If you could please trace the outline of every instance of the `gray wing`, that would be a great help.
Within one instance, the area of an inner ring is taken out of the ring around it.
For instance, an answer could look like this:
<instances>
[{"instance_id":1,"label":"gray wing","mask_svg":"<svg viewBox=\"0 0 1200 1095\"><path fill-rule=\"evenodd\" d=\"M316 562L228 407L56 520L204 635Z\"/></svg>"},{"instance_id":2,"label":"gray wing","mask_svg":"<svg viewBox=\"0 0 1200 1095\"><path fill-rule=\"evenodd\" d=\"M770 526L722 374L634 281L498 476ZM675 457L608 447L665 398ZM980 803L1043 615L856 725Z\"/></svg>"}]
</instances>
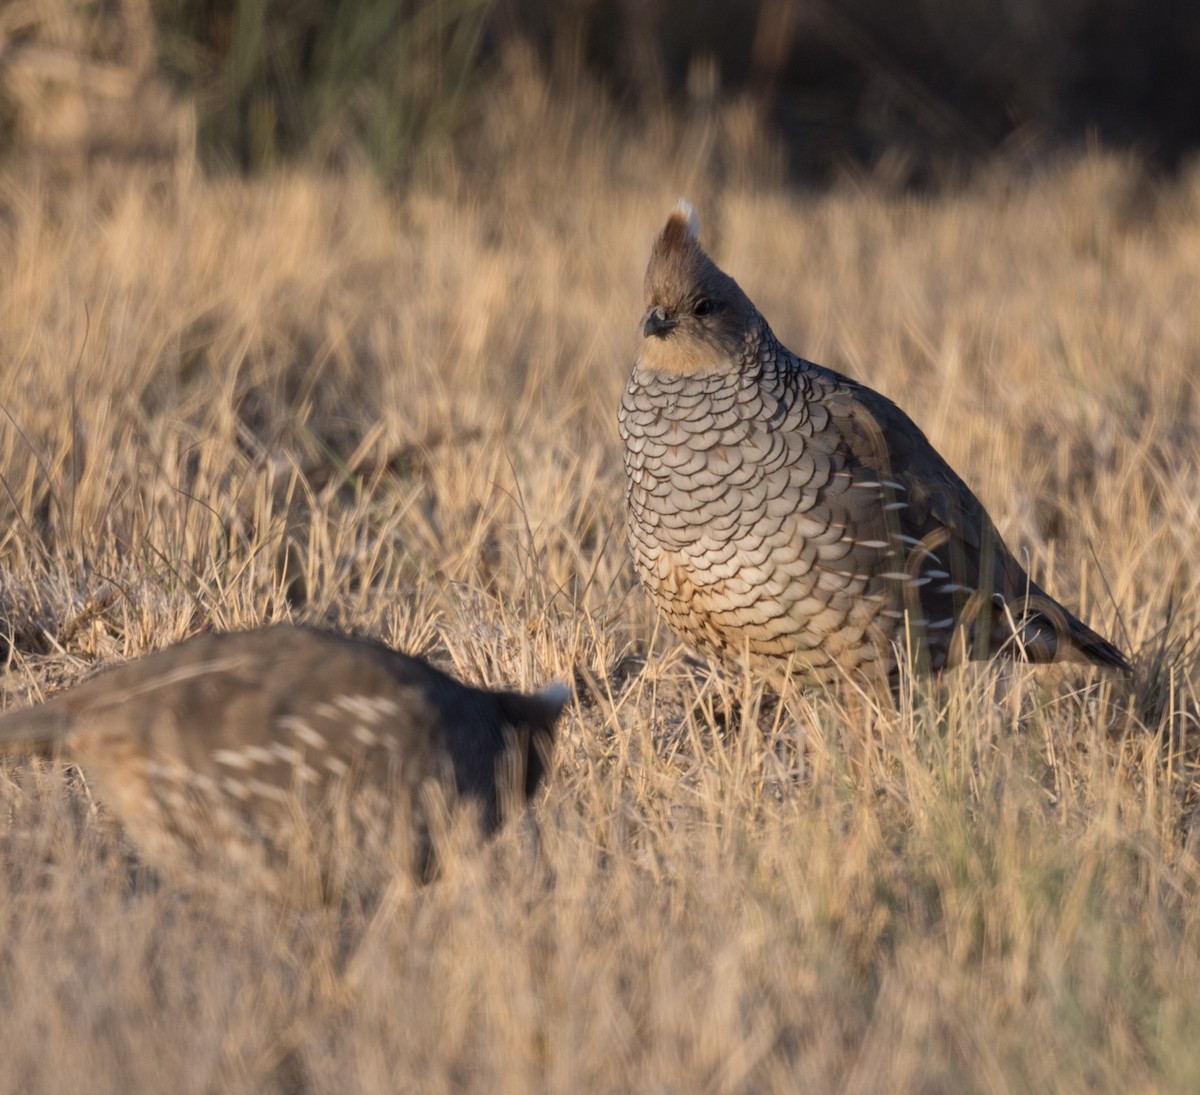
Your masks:
<instances>
[{"instance_id":1,"label":"gray wing","mask_svg":"<svg viewBox=\"0 0 1200 1095\"><path fill-rule=\"evenodd\" d=\"M911 626L926 636L931 670L964 658L982 658L1003 650L1040 663L1071 653L1100 664L1129 669L1124 656L1033 583L1002 539L981 502L934 448L919 427L888 398L827 370L812 367L827 391L823 402L830 415L831 459L842 473L840 499L848 532L847 569L889 576L897 609L907 611Z\"/></svg>"}]
</instances>

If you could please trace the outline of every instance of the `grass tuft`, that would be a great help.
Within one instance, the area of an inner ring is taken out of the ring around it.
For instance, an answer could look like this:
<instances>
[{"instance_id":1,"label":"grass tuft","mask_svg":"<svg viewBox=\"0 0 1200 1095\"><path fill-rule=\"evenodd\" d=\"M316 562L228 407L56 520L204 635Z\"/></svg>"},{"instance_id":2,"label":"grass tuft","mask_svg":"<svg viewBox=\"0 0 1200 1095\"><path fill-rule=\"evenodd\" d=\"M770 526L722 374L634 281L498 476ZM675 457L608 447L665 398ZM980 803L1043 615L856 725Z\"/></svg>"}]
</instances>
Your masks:
<instances>
[{"instance_id":1,"label":"grass tuft","mask_svg":"<svg viewBox=\"0 0 1200 1095\"><path fill-rule=\"evenodd\" d=\"M578 681L532 839L519 825L485 848L450 847L445 878L419 893L398 884L379 904L350 911L188 897L146 875L78 774L30 762L0 772L0 1087L30 1091L81 1088L193 1090L1189 1091L1200 1086L1194 985L1200 978L1196 797L1200 453L1192 426L1200 331L1200 181L1149 187L1134 164L1096 156L1020 179L991 175L944 197L891 196L853 185L813 196L738 177L700 194L696 147L607 132L602 124L558 154L514 159L482 189L465 177L388 196L365 173L274 172L252 182L151 169L103 174L54 190L16 169L0 182L6 287L0 306L0 633L13 647L0 707L57 692L92 667L139 655L208 625L233 629L288 618L361 629L489 686ZM695 197L715 251L793 348L893 395L977 491L1038 582L1135 655L1133 685L1078 670L976 667L913 688L897 709L787 689L777 696L737 669L698 664L658 625L626 559L615 407L630 366L648 243L681 191ZM511 117L555 117L549 105L515 77Z\"/></svg>"}]
</instances>

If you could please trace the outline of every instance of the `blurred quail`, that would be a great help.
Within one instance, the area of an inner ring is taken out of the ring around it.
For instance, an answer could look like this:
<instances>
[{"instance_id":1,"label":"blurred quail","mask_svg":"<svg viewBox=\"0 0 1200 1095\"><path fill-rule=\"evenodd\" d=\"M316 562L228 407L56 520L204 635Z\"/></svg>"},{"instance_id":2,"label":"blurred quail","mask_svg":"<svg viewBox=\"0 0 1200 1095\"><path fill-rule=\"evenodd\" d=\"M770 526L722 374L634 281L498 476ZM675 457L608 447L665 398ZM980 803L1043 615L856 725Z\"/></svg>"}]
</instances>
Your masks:
<instances>
[{"instance_id":1,"label":"blurred quail","mask_svg":"<svg viewBox=\"0 0 1200 1095\"><path fill-rule=\"evenodd\" d=\"M645 312L638 358L618 411L624 450L628 531L637 572L667 623L680 637L701 649L825 683L847 674L896 685L899 651L910 645L917 665L932 671L999 652L1037 662L1071 658L1128 671L1127 658L1033 583L1003 542L983 506L904 412L883 396L842 375L799 358L780 344L755 306L701 248L694 211L682 201L653 246L645 283Z\"/></svg>"},{"instance_id":2,"label":"blurred quail","mask_svg":"<svg viewBox=\"0 0 1200 1095\"><path fill-rule=\"evenodd\" d=\"M273 890L297 839L349 820L352 831L383 825L388 810L402 814L415 871L428 867L430 850L423 786L434 780L448 797L477 803L483 828L490 833L500 824L507 778L518 803L534 792L544 772L543 748L566 701L566 690L555 686L535 696L466 686L419 660L370 641L285 625L236 633L204 634L92 678L40 706L0 717L0 753L60 753L83 770L100 801L109 806L147 861L171 873L222 863L251 868Z\"/></svg>"}]
</instances>

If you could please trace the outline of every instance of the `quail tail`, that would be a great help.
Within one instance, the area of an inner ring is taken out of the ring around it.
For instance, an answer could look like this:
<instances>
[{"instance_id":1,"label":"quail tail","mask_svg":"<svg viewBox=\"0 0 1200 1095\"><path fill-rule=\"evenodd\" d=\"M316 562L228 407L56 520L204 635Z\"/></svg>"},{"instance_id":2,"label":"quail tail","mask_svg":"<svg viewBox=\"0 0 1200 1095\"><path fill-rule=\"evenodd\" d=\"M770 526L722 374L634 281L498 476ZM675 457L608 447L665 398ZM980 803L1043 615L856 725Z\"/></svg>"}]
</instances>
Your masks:
<instances>
[{"instance_id":1,"label":"quail tail","mask_svg":"<svg viewBox=\"0 0 1200 1095\"><path fill-rule=\"evenodd\" d=\"M1024 628L1022 651L1026 659L1035 662L1055 661L1059 659L1088 662L1094 665L1132 673L1132 665L1119 648L1104 638L1035 586L1036 602L1030 604ZM1039 641L1042 636L1052 637L1049 643Z\"/></svg>"},{"instance_id":2,"label":"quail tail","mask_svg":"<svg viewBox=\"0 0 1200 1095\"><path fill-rule=\"evenodd\" d=\"M51 755L69 727L69 717L54 702L0 716L0 755Z\"/></svg>"},{"instance_id":3,"label":"quail tail","mask_svg":"<svg viewBox=\"0 0 1200 1095\"><path fill-rule=\"evenodd\" d=\"M1132 664L1120 649L1077 619L1073 619L1070 631L1071 648L1083 659L1095 665L1113 668L1128 673L1133 673Z\"/></svg>"}]
</instances>

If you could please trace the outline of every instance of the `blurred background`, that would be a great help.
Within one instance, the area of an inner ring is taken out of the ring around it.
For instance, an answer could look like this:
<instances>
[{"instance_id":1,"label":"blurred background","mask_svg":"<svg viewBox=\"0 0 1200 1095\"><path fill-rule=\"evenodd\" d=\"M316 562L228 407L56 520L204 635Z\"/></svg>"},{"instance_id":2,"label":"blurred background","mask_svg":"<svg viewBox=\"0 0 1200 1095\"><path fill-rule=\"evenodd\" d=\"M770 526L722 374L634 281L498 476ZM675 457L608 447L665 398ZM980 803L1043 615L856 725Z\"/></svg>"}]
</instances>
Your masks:
<instances>
[{"instance_id":1,"label":"blurred background","mask_svg":"<svg viewBox=\"0 0 1200 1095\"><path fill-rule=\"evenodd\" d=\"M998 156L1017 164L1085 146L1133 150L1151 166L1175 170L1200 140L1200 6L1178 0L42 0L5 0L0 6L0 157L35 155L67 164L105 159L142 160L198 155L204 165L252 172L297 159L333 166L365 156L388 182L446 161L469 162L495 150L496 105L533 78L543 93L573 109L576 127L638 127L736 109L740 128L772 143L776 169L790 180L822 184L850 172L902 187L933 185L956 179ZM540 139L536 131L510 135L526 143Z\"/></svg>"}]
</instances>

